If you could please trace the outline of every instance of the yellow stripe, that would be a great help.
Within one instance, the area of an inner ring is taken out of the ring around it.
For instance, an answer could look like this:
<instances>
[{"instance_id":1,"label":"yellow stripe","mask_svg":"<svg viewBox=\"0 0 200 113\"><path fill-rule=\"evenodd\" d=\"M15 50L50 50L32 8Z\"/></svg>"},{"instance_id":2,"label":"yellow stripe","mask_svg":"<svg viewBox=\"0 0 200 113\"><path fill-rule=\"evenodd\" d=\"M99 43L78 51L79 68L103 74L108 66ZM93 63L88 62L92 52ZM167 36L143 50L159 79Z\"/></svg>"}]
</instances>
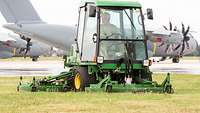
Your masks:
<instances>
[{"instance_id":1,"label":"yellow stripe","mask_svg":"<svg viewBox=\"0 0 200 113\"><path fill-rule=\"evenodd\" d=\"M153 44L153 54L155 55L157 47L157 43L155 41Z\"/></svg>"},{"instance_id":2,"label":"yellow stripe","mask_svg":"<svg viewBox=\"0 0 200 113\"><path fill-rule=\"evenodd\" d=\"M16 48L13 48L13 54L16 55Z\"/></svg>"}]
</instances>

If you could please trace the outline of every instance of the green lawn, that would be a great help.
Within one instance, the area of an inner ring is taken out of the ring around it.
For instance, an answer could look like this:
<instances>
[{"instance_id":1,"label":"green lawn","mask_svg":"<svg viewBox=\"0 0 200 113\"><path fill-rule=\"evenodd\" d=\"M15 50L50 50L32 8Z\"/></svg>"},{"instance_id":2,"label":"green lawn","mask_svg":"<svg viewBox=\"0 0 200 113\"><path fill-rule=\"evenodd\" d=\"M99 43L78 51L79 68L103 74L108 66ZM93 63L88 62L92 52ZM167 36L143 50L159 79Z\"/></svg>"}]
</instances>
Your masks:
<instances>
[{"instance_id":1,"label":"green lawn","mask_svg":"<svg viewBox=\"0 0 200 113\"><path fill-rule=\"evenodd\" d=\"M83 93L85 92L79 93L70 92L66 93L58 93L38 92L34 93L28 92L17 92L16 88L18 81L18 77L0 77L0 113L200 113L200 76L196 75L172 75L172 83L175 90L175 94L164 94L142 93L135 94L131 93ZM165 77L157 75L153 78L160 82ZM27 77L26 79L31 79Z\"/></svg>"}]
</instances>

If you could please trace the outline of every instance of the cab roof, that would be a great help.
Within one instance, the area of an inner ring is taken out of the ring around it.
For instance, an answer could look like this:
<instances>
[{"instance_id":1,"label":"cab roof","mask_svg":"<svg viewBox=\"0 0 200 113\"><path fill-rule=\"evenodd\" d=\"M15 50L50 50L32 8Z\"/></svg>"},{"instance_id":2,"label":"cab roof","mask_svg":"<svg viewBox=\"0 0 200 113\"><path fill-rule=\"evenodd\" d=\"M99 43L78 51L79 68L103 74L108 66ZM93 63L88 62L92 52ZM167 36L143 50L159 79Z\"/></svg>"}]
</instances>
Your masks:
<instances>
[{"instance_id":1,"label":"cab roof","mask_svg":"<svg viewBox=\"0 0 200 113\"><path fill-rule=\"evenodd\" d=\"M88 3L94 3L96 6L101 7L126 7L137 8L141 8L141 5L138 1L134 0L82 0L82 3L85 3L83 4Z\"/></svg>"},{"instance_id":2,"label":"cab roof","mask_svg":"<svg viewBox=\"0 0 200 113\"><path fill-rule=\"evenodd\" d=\"M137 8L141 7L141 4L138 2L134 0L129 1L131 0L127 1L129 0L96 0L96 6L103 7L129 7L136 8L137 6Z\"/></svg>"}]
</instances>

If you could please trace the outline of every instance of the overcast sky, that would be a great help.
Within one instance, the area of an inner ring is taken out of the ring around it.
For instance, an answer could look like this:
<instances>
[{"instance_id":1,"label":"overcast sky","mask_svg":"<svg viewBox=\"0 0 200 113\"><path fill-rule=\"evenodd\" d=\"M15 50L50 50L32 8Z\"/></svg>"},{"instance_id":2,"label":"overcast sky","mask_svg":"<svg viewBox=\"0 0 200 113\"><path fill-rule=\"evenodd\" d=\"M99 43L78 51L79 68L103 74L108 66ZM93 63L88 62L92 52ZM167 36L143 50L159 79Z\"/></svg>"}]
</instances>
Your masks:
<instances>
[{"instance_id":1,"label":"overcast sky","mask_svg":"<svg viewBox=\"0 0 200 113\"><path fill-rule=\"evenodd\" d=\"M170 20L172 23L180 28L181 22L182 22L186 25L184 26L190 25L192 30L200 32L200 14L197 12L200 11L200 6L199 8L200 2L197 0L140 0L141 3L143 7L143 12L147 11L144 9L148 8L152 8L154 12L154 20L152 21L146 21L145 23L154 27L162 27L162 25L164 25L168 26ZM35 8L43 20L49 23L55 24L70 25L74 25L77 23L78 11L78 7L81 0L31 0ZM6 23L1 14L0 16L0 25Z\"/></svg>"}]
</instances>

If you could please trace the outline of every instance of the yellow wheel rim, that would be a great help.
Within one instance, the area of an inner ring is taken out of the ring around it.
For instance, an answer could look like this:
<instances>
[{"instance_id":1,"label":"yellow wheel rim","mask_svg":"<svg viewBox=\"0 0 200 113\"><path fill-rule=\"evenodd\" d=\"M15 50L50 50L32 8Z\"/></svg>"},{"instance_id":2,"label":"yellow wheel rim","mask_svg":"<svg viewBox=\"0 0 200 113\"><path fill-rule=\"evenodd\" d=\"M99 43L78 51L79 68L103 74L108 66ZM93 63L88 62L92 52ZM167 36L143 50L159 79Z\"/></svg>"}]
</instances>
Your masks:
<instances>
[{"instance_id":1,"label":"yellow wheel rim","mask_svg":"<svg viewBox=\"0 0 200 113\"><path fill-rule=\"evenodd\" d=\"M74 83L75 81L75 87L76 89L80 89L81 84L81 80L80 75L78 72L75 76Z\"/></svg>"}]
</instances>

